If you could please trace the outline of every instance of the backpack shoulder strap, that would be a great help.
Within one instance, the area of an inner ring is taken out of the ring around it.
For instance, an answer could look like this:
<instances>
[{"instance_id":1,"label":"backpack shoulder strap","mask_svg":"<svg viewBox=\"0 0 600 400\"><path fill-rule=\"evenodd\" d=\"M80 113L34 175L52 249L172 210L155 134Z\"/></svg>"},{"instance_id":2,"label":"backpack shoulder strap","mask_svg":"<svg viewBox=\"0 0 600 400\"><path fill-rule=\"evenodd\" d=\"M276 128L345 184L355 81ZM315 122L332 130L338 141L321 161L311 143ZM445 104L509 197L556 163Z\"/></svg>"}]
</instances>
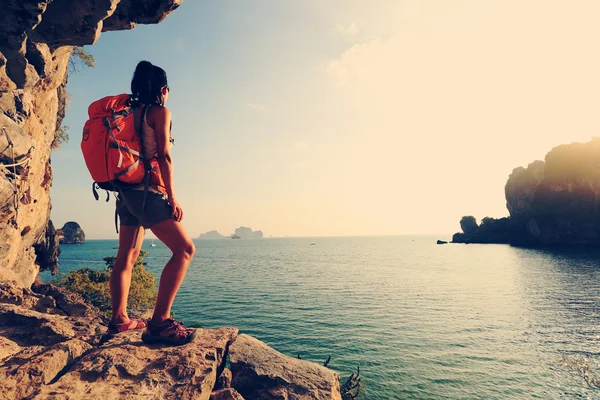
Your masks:
<instances>
[{"instance_id":1,"label":"backpack shoulder strap","mask_svg":"<svg viewBox=\"0 0 600 400\"><path fill-rule=\"evenodd\" d=\"M143 196L141 208L140 222L143 225L145 207L148 193L150 185L150 179L151 165L149 161L145 159L144 144L143 123L145 120L149 105L144 105L140 113L138 108L139 119L135 114L135 120L137 123L136 131L139 135L141 146L141 158L144 164L145 173L144 177L144 181ZM141 227L138 227L136 231L135 238L132 247L133 249L136 246Z\"/></svg>"},{"instance_id":2,"label":"backpack shoulder strap","mask_svg":"<svg viewBox=\"0 0 600 400\"><path fill-rule=\"evenodd\" d=\"M142 159L144 159L144 143L143 126L143 122L145 121L149 105L145 105L140 107L136 107L133 109L134 117L134 128L138 135L140 140L141 146L142 152L141 150Z\"/></svg>"}]
</instances>

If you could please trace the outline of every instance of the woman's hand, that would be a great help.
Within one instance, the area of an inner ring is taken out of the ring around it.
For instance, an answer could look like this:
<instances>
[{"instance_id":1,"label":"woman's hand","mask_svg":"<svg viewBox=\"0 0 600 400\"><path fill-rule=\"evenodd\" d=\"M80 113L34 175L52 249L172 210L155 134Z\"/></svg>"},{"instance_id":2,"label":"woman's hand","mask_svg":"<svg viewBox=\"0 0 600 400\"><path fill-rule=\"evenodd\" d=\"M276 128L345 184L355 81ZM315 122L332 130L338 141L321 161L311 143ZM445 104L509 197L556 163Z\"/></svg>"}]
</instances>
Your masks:
<instances>
[{"instance_id":1,"label":"woman's hand","mask_svg":"<svg viewBox=\"0 0 600 400\"><path fill-rule=\"evenodd\" d=\"M183 218L183 211L178 201L174 198L170 199L169 200L169 201L172 207L172 218L176 220L177 222L181 222Z\"/></svg>"}]
</instances>

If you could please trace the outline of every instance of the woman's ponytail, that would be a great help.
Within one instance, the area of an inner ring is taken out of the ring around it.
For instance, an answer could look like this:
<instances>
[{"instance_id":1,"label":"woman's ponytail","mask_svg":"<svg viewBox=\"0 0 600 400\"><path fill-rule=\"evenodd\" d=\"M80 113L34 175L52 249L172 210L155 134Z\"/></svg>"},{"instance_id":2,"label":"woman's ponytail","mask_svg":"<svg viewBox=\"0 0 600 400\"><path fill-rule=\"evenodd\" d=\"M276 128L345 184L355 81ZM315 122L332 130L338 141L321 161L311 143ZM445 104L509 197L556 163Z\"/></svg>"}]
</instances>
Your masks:
<instances>
[{"instance_id":1,"label":"woman's ponytail","mask_svg":"<svg viewBox=\"0 0 600 400\"><path fill-rule=\"evenodd\" d=\"M168 86L166 72L161 68L153 65L147 61L140 61L136 67L131 83L131 89L133 100L142 104L162 104L162 95L161 91L163 87Z\"/></svg>"}]
</instances>

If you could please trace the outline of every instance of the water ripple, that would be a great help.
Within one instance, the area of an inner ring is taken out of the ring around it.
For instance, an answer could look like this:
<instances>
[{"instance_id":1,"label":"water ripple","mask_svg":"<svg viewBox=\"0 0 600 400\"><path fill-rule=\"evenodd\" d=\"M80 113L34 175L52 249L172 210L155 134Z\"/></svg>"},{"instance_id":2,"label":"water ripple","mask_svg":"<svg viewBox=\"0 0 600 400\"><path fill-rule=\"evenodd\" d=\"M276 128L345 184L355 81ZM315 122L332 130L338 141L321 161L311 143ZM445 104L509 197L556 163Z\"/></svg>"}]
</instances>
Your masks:
<instances>
[{"instance_id":1,"label":"water ripple","mask_svg":"<svg viewBox=\"0 0 600 400\"><path fill-rule=\"evenodd\" d=\"M547 251L518 249L501 245L437 246L433 237L328 238L196 241L197 253L175 302L174 311L178 318L208 327L235 326L287 354L322 363L328 356L332 355L331 367L347 375L359 364L366 388L365 399L543 399L594 398L599 396L583 385L581 379L560 364L561 357L583 357L598 361L600 340L600 251L566 250ZM102 258L114 253L115 241L90 241L82 246L64 247L60 260L64 271L85 266L102 268ZM160 244L149 250L148 269L158 274L169 257L168 250Z\"/></svg>"}]
</instances>

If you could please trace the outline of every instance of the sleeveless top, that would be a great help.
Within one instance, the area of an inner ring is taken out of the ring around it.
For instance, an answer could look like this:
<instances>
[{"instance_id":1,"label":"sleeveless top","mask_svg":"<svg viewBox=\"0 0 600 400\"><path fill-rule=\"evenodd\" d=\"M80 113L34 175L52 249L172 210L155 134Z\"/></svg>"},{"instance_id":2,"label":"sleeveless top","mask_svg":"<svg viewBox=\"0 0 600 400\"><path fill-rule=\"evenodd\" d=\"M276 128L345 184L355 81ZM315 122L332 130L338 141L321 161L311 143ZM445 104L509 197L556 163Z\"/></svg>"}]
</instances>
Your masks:
<instances>
[{"instance_id":1,"label":"sleeveless top","mask_svg":"<svg viewBox=\"0 0 600 400\"><path fill-rule=\"evenodd\" d=\"M144 119L142 124L143 146L143 158L146 160L152 159L157 155L158 151L156 136L155 131L147 122L147 117L148 109L144 115ZM159 194L163 194L158 190L150 186L149 191L154 192ZM144 190L143 186L135 189L138 190ZM173 144L169 143L169 147Z\"/></svg>"},{"instance_id":2,"label":"sleeveless top","mask_svg":"<svg viewBox=\"0 0 600 400\"><path fill-rule=\"evenodd\" d=\"M143 144L143 155L146 160L153 158L158 152L157 147L157 143L156 139L155 130L148 125L147 120L147 112L146 112L142 126Z\"/></svg>"}]
</instances>

